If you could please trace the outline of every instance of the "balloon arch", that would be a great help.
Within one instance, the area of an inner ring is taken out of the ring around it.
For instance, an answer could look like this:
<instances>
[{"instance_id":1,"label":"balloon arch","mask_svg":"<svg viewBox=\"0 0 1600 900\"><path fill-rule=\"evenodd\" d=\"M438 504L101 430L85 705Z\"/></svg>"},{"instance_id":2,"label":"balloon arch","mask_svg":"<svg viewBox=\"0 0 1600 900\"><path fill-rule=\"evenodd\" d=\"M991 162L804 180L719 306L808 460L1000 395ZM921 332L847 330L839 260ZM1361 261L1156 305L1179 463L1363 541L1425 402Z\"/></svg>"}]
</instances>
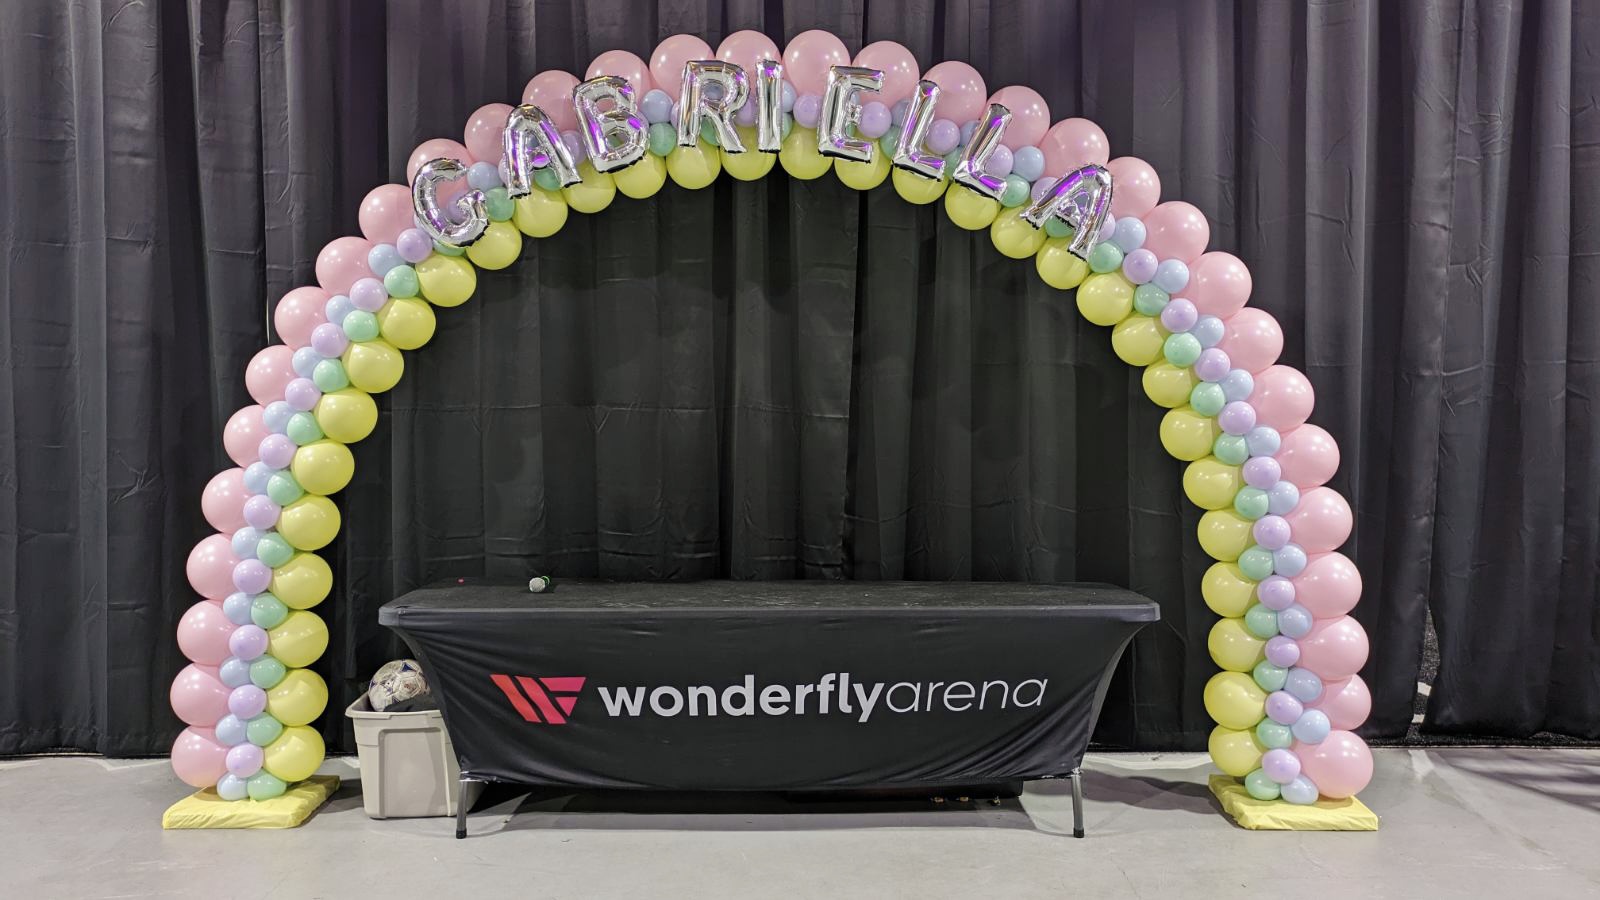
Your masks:
<instances>
[{"instance_id":1,"label":"balloon arch","mask_svg":"<svg viewBox=\"0 0 1600 900\"><path fill-rule=\"evenodd\" d=\"M274 798L315 772L325 752L313 722L327 706L327 686L309 667L327 648L327 625L312 611L332 590L332 569L316 552L334 540L341 516L331 499L354 473L350 444L368 436L377 421L375 395L399 382L405 350L420 349L435 332L435 308L462 305L476 289L476 269L503 269L517 258L524 239L552 236L573 211L599 213L616 197L648 198L670 179L687 190L706 187L724 170L743 181L761 178L778 165L796 179L834 175L860 191L886 182L909 203L942 202L953 223L970 230L987 228L1002 255L1032 261L1046 284L1075 293L1081 315L1110 332L1116 355L1143 370L1143 389L1162 408L1161 443L1186 465L1184 492L1200 508L1199 543L1214 560L1201 585L1205 601L1219 616L1207 643L1220 671L1204 687L1213 761L1258 799L1300 804L1354 795L1372 776L1372 756L1354 730L1371 710L1368 690L1357 673L1369 649L1363 628L1349 616L1362 587L1356 566L1337 550L1351 533L1352 513L1344 497L1324 485L1339 464L1339 449L1327 431L1306 422L1315 398L1305 375L1277 362L1284 336L1272 315L1245 306L1253 282L1245 264L1227 252L1205 252L1210 229L1199 209L1181 201L1161 202L1158 174L1138 157L1110 159L1105 133L1082 117L1052 123L1045 100L1031 88L1011 85L991 94L971 65L948 60L922 74L908 49L892 42L871 43L852 58L840 38L823 31L802 32L782 50L761 33L741 30L715 49L691 34L669 37L645 60L622 50L601 54L581 80L565 71L540 72L526 87L522 105L490 104L472 114L461 141L427 140L409 158L408 185L383 185L367 195L358 214L363 237L338 237L318 253L315 286L297 287L279 300L273 319L282 341L256 354L244 374L254 404L232 415L222 438L235 467L214 476L203 493L204 516L216 530L188 555L187 578L201 597L178 624L178 643L189 661L170 689L172 707L186 724L170 755L179 778L231 800Z\"/></svg>"}]
</instances>

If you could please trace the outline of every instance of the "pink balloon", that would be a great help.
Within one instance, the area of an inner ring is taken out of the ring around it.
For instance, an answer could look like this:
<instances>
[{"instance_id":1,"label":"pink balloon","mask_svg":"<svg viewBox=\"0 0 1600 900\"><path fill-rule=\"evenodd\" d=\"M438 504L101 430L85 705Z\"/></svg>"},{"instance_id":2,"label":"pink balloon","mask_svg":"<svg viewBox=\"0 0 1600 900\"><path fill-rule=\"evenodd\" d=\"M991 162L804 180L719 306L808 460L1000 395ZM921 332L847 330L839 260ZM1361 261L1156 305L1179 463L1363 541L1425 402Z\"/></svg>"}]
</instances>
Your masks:
<instances>
[{"instance_id":1,"label":"pink balloon","mask_svg":"<svg viewBox=\"0 0 1600 900\"><path fill-rule=\"evenodd\" d=\"M466 124L463 136L463 145L474 160L498 164L503 155L503 133L512 109L508 103L490 103L476 110ZM393 242L392 236L385 241Z\"/></svg>"},{"instance_id":2,"label":"pink balloon","mask_svg":"<svg viewBox=\"0 0 1600 900\"><path fill-rule=\"evenodd\" d=\"M1209 226L1203 214L1191 204L1181 201L1169 201L1158 205L1143 218L1148 236L1143 246L1162 260L1173 258L1192 264L1201 257L1209 240Z\"/></svg>"},{"instance_id":3,"label":"pink balloon","mask_svg":"<svg viewBox=\"0 0 1600 900\"><path fill-rule=\"evenodd\" d=\"M358 211L358 218L362 234L373 243L394 243L402 232L415 226L412 192L408 185L386 184L375 188L366 195Z\"/></svg>"},{"instance_id":4,"label":"pink balloon","mask_svg":"<svg viewBox=\"0 0 1600 900\"><path fill-rule=\"evenodd\" d=\"M1318 675L1324 682L1340 680L1356 674L1367 660L1369 650L1368 635L1356 620L1348 616L1340 616L1336 618L1317 620L1308 634L1297 642L1300 649L1299 665Z\"/></svg>"},{"instance_id":5,"label":"pink balloon","mask_svg":"<svg viewBox=\"0 0 1600 900\"><path fill-rule=\"evenodd\" d=\"M415 179L416 173L425 163L437 158L448 158L458 160L469 167L476 160L463 144L449 139L435 138L424 142L418 145L408 159L407 168L407 179L408 183ZM490 162L498 162L499 157L498 153Z\"/></svg>"},{"instance_id":6,"label":"pink balloon","mask_svg":"<svg viewBox=\"0 0 1600 900\"><path fill-rule=\"evenodd\" d=\"M1302 493L1299 504L1285 517L1291 527L1294 541L1309 553L1332 551L1346 542L1353 528L1353 516L1350 506L1342 495L1328 487L1316 487Z\"/></svg>"},{"instance_id":7,"label":"pink balloon","mask_svg":"<svg viewBox=\"0 0 1600 900\"><path fill-rule=\"evenodd\" d=\"M697 36L688 34L677 34L664 39L655 49L650 58L649 69L655 85L676 101L681 91L684 64L690 61L714 59L711 49L707 43Z\"/></svg>"},{"instance_id":8,"label":"pink balloon","mask_svg":"<svg viewBox=\"0 0 1600 900\"><path fill-rule=\"evenodd\" d=\"M523 102L540 107L560 131L575 130L578 122L572 103L572 92L579 82L578 78L570 73L560 70L546 70L535 75L524 89Z\"/></svg>"},{"instance_id":9,"label":"pink balloon","mask_svg":"<svg viewBox=\"0 0 1600 900\"><path fill-rule=\"evenodd\" d=\"M978 119L986 112L986 102L989 95L983 78L970 64L957 60L948 60L936 65L923 75L923 79L939 84L940 91L935 112L936 118L947 119L959 125Z\"/></svg>"},{"instance_id":10,"label":"pink balloon","mask_svg":"<svg viewBox=\"0 0 1600 900\"><path fill-rule=\"evenodd\" d=\"M1045 160L1045 175L1059 177L1088 164L1105 165L1109 159L1109 143L1102 129L1092 121L1082 118L1068 118L1054 124L1045 133L1038 143ZM1113 180L1113 199L1122 186Z\"/></svg>"},{"instance_id":11,"label":"pink balloon","mask_svg":"<svg viewBox=\"0 0 1600 900\"><path fill-rule=\"evenodd\" d=\"M1270 426L1282 432L1297 428L1305 422L1314 407L1314 389L1303 374L1289 366L1273 365L1255 375L1254 389L1248 400L1257 412L1257 424Z\"/></svg>"},{"instance_id":12,"label":"pink balloon","mask_svg":"<svg viewBox=\"0 0 1600 900\"><path fill-rule=\"evenodd\" d=\"M1246 307L1224 320L1224 336L1217 346L1228 354L1232 366L1243 369L1253 374L1260 372L1276 362L1283 348L1283 333L1275 318L1263 310Z\"/></svg>"},{"instance_id":13,"label":"pink balloon","mask_svg":"<svg viewBox=\"0 0 1600 900\"><path fill-rule=\"evenodd\" d=\"M264 406L269 403L283 398L286 385L297 376L292 367L293 350L279 343L260 350L247 366L245 377L247 390L258 403Z\"/></svg>"},{"instance_id":14,"label":"pink balloon","mask_svg":"<svg viewBox=\"0 0 1600 900\"><path fill-rule=\"evenodd\" d=\"M201 540L191 551L186 564L186 574L191 585L200 596L219 601L234 592L232 580L232 568L239 560L232 554L230 537L222 534L212 534ZM197 658L197 662L209 662Z\"/></svg>"},{"instance_id":15,"label":"pink balloon","mask_svg":"<svg viewBox=\"0 0 1600 900\"><path fill-rule=\"evenodd\" d=\"M1232 316L1244 308L1252 290L1253 280L1247 267L1234 255L1220 250L1201 254L1191 267L1191 278L1184 294L1194 303L1201 314L1209 314L1225 319Z\"/></svg>"},{"instance_id":16,"label":"pink balloon","mask_svg":"<svg viewBox=\"0 0 1600 900\"><path fill-rule=\"evenodd\" d=\"M728 35L717 48L715 58L734 63L744 68L748 76L755 72L757 63L763 59L782 60L783 56L774 42L764 34L750 30L742 30ZM794 76L786 71L784 76L792 82Z\"/></svg>"},{"instance_id":17,"label":"pink balloon","mask_svg":"<svg viewBox=\"0 0 1600 900\"><path fill-rule=\"evenodd\" d=\"M920 76L920 69L911 51L899 43L892 41L879 41L868 45L855 55L852 65L881 70L884 74L883 86L876 96L879 101L891 107L899 101L910 97Z\"/></svg>"},{"instance_id":18,"label":"pink balloon","mask_svg":"<svg viewBox=\"0 0 1600 900\"><path fill-rule=\"evenodd\" d=\"M641 101L644 95L656 87L648 65L635 54L622 50L611 50L602 53L592 61L586 72L586 80L605 75L618 76L624 78L633 89L635 102ZM754 72L748 73L753 82Z\"/></svg>"},{"instance_id":19,"label":"pink balloon","mask_svg":"<svg viewBox=\"0 0 1600 900\"><path fill-rule=\"evenodd\" d=\"M225 449L230 459L240 466L247 466L258 459L258 449L260 442L268 433L263 420L264 408L259 405L251 405L240 409L231 416L225 426L223 433L223 441Z\"/></svg>"},{"instance_id":20,"label":"pink balloon","mask_svg":"<svg viewBox=\"0 0 1600 900\"><path fill-rule=\"evenodd\" d=\"M1336 730L1352 730L1364 723L1370 714L1372 701L1369 689L1359 675L1353 675L1348 678L1324 683L1323 693L1314 703L1306 704L1308 708L1321 710L1328 717L1331 727Z\"/></svg>"},{"instance_id":21,"label":"pink balloon","mask_svg":"<svg viewBox=\"0 0 1600 900\"><path fill-rule=\"evenodd\" d=\"M1373 774L1373 761L1370 750L1361 738L1346 730L1334 730L1319 744L1309 745L1297 741L1292 747L1300 759L1302 771L1317 787L1322 796L1333 799L1340 799L1353 796L1369 784Z\"/></svg>"},{"instance_id":22,"label":"pink balloon","mask_svg":"<svg viewBox=\"0 0 1600 900\"><path fill-rule=\"evenodd\" d=\"M1362 588L1362 580L1358 569L1348 557L1339 552L1310 553L1305 569L1292 579L1295 587L1295 599L1318 619L1330 619L1348 613L1358 602Z\"/></svg>"},{"instance_id":23,"label":"pink balloon","mask_svg":"<svg viewBox=\"0 0 1600 900\"><path fill-rule=\"evenodd\" d=\"M230 533L244 527L243 504L251 493L244 487L243 468L232 468L215 475L204 489L202 496L202 510L207 521L220 532Z\"/></svg>"},{"instance_id":24,"label":"pink balloon","mask_svg":"<svg viewBox=\"0 0 1600 900\"><path fill-rule=\"evenodd\" d=\"M809 94L822 95L825 90L830 66L850 66L850 55L843 41L831 33L823 30L814 29L797 34L786 46L782 59L786 78L793 84L797 94Z\"/></svg>"},{"instance_id":25,"label":"pink balloon","mask_svg":"<svg viewBox=\"0 0 1600 900\"><path fill-rule=\"evenodd\" d=\"M347 235L331 241L319 252L315 265L315 272L319 285L331 295L347 293L353 283L361 278L373 276L366 259L372 247L372 241Z\"/></svg>"},{"instance_id":26,"label":"pink balloon","mask_svg":"<svg viewBox=\"0 0 1600 900\"><path fill-rule=\"evenodd\" d=\"M193 662L208 666L218 666L229 657L228 639L235 627L226 617L219 602L203 600L194 605L181 617L177 630L177 641L184 656Z\"/></svg>"},{"instance_id":27,"label":"pink balloon","mask_svg":"<svg viewBox=\"0 0 1600 900\"><path fill-rule=\"evenodd\" d=\"M319 287L306 286L292 289L279 300L274 312L274 325L279 336L288 347L298 349L309 344L311 331L318 325L326 322L324 310L330 294Z\"/></svg>"},{"instance_id":28,"label":"pink balloon","mask_svg":"<svg viewBox=\"0 0 1600 900\"><path fill-rule=\"evenodd\" d=\"M228 712L227 702L230 691L221 681L214 667L191 664L182 669L169 690L169 698L172 709L185 724L211 727Z\"/></svg>"},{"instance_id":29,"label":"pink balloon","mask_svg":"<svg viewBox=\"0 0 1600 900\"><path fill-rule=\"evenodd\" d=\"M213 728L192 725L180 733L173 746L170 757L174 773L186 784L201 789L213 786L226 772L226 756L229 748L217 742Z\"/></svg>"},{"instance_id":30,"label":"pink balloon","mask_svg":"<svg viewBox=\"0 0 1600 900\"><path fill-rule=\"evenodd\" d=\"M1004 105L1012 112L1012 120L1002 135L1001 143L1013 151L1025 146L1033 146L1039 144L1051 126L1050 111L1045 99L1034 89L1019 84L1001 88L989 98L988 103Z\"/></svg>"},{"instance_id":31,"label":"pink balloon","mask_svg":"<svg viewBox=\"0 0 1600 900\"><path fill-rule=\"evenodd\" d=\"M1160 192L1160 180L1154 168L1144 160L1129 156L1110 160L1106 165L1113 178L1113 196L1110 213L1118 218L1132 216L1141 218L1150 212L1159 202Z\"/></svg>"},{"instance_id":32,"label":"pink balloon","mask_svg":"<svg viewBox=\"0 0 1600 900\"><path fill-rule=\"evenodd\" d=\"M1315 487L1326 483L1337 470L1340 462L1340 453L1337 441L1324 429L1314 424L1306 424L1282 434L1281 446L1275 456L1280 465L1282 478L1291 482L1301 489Z\"/></svg>"}]
</instances>

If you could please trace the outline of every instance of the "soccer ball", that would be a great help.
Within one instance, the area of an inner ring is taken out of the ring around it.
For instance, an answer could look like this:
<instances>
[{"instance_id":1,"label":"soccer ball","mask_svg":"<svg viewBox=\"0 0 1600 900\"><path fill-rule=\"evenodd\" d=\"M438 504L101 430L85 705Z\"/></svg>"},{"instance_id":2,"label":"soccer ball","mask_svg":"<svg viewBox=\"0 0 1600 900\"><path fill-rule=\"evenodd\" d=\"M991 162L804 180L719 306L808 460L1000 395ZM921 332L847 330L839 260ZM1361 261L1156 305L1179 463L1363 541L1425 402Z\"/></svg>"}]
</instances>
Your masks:
<instances>
[{"instance_id":1,"label":"soccer ball","mask_svg":"<svg viewBox=\"0 0 1600 900\"><path fill-rule=\"evenodd\" d=\"M403 659L389 662L380 668L369 681L368 694L369 703L373 711L382 712L392 707L429 694L430 690L419 664L415 660Z\"/></svg>"}]
</instances>

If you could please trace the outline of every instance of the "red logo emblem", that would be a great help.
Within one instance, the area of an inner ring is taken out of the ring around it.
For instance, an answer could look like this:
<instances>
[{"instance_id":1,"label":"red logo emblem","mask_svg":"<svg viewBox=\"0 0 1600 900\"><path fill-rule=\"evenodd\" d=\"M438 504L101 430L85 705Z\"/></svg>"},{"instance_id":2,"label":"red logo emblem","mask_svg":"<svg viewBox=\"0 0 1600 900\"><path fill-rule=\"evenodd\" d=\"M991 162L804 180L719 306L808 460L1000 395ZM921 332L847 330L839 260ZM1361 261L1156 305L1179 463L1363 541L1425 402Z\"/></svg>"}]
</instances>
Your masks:
<instances>
[{"instance_id":1,"label":"red logo emblem","mask_svg":"<svg viewBox=\"0 0 1600 900\"><path fill-rule=\"evenodd\" d=\"M527 722L557 725L564 724L572 713L586 677L551 677L511 676L503 674L492 674L491 679L502 691L515 709Z\"/></svg>"}]
</instances>

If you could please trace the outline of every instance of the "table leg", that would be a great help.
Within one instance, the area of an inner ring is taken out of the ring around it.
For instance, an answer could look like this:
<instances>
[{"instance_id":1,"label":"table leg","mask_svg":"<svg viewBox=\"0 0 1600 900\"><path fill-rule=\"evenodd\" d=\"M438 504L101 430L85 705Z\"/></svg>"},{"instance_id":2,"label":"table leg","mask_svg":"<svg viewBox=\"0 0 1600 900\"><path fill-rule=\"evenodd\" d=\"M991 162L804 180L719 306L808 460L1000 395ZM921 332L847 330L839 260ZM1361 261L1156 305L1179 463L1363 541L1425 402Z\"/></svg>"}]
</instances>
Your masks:
<instances>
[{"instance_id":1,"label":"table leg","mask_svg":"<svg viewBox=\"0 0 1600 900\"><path fill-rule=\"evenodd\" d=\"M1073 837L1082 839L1085 835L1083 814L1082 773L1080 768L1074 768L1070 774L1072 789L1072 795L1074 824Z\"/></svg>"},{"instance_id":2,"label":"table leg","mask_svg":"<svg viewBox=\"0 0 1600 900\"><path fill-rule=\"evenodd\" d=\"M457 800L456 823L455 839L464 839L467 835L466 826L468 811L478 796L475 789L477 782L472 779L461 777L459 785L459 792Z\"/></svg>"}]
</instances>

